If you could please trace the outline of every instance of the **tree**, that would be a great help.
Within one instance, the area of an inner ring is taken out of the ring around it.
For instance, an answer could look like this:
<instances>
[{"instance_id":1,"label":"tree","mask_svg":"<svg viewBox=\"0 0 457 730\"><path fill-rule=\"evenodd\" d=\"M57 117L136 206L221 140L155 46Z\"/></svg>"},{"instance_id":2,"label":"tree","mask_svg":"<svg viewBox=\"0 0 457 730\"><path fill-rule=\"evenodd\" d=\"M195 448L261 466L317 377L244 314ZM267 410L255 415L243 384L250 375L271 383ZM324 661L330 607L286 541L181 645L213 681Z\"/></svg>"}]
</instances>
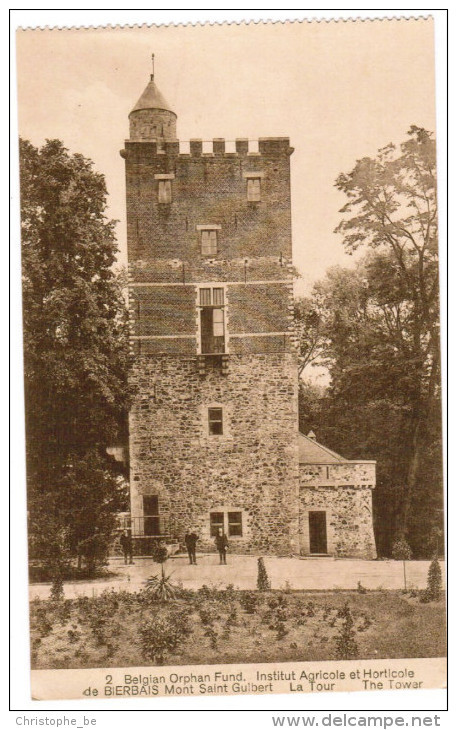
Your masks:
<instances>
[{"instance_id":1,"label":"tree","mask_svg":"<svg viewBox=\"0 0 457 730\"><path fill-rule=\"evenodd\" d=\"M320 360L322 355L322 350L325 344L325 336L322 319L316 297L312 298L308 297L301 297L294 302L294 313L295 333L297 338L298 344L299 378L301 377L308 366Z\"/></svg>"},{"instance_id":2,"label":"tree","mask_svg":"<svg viewBox=\"0 0 457 730\"><path fill-rule=\"evenodd\" d=\"M257 589L260 591L268 591L271 587L271 583L268 576L263 558L261 556L257 560L258 567L257 580Z\"/></svg>"},{"instance_id":3,"label":"tree","mask_svg":"<svg viewBox=\"0 0 457 730\"><path fill-rule=\"evenodd\" d=\"M120 285L113 270L116 255L115 222L106 218L106 189L104 176L94 171L92 162L79 154L71 155L59 140L48 140L40 150L27 141L20 140L20 160L24 344L24 372L26 419L29 532L31 555L40 555L49 564L57 564L79 553L86 557L91 568L101 545L106 544L114 525L114 514L125 505L125 495L116 470L106 455L106 447L125 439L128 392L127 380L128 360L127 315Z\"/></svg>"},{"instance_id":4,"label":"tree","mask_svg":"<svg viewBox=\"0 0 457 730\"><path fill-rule=\"evenodd\" d=\"M435 554L433 559L429 567L427 579L427 586L422 596L422 601L425 602L437 601L441 598L442 584L442 577L441 568L438 560L438 556Z\"/></svg>"},{"instance_id":5,"label":"tree","mask_svg":"<svg viewBox=\"0 0 457 730\"><path fill-rule=\"evenodd\" d=\"M431 133L412 125L408 133L409 139L398 148L391 144L379 151L377 157L360 159L351 172L338 177L335 186L347 196L348 201L341 210L345 217L335 231L343 235L343 243L348 253L362 248L378 253L369 261L371 294L376 297L378 312L383 321L384 357L377 360L382 369L390 356L393 363L385 377L377 379L378 384L393 389L400 387L408 422L404 434L405 469L398 525L399 534L408 529L411 506L421 467L421 454L428 441L430 420L439 421L440 402L439 397L440 378L437 213L435 145ZM362 366L373 367L373 357L366 358L362 353Z\"/></svg>"},{"instance_id":6,"label":"tree","mask_svg":"<svg viewBox=\"0 0 457 730\"><path fill-rule=\"evenodd\" d=\"M324 280L317 282L310 297L320 318L321 343L318 363L327 367L331 380L329 387L320 393L314 384L302 379L299 392L300 428L305 434L310 428L318 432L318 438L350 459L377 459L377 487L373 494L375 535L379 554L389 555L392 543L405 529L402 525L404 489L409 460L408 436L415 391L414 374L411 370L408 348L397 345L407 333L407 308L400 300L393 305L392 286L381 286L386 267L381 253L369 252L353 269L331 268ZM427 422L427 437L422 445L420 464L407 521L408 538L416 556L428 557L430 528L441 525L442 484L441 479L439 397ZM396 310L394 319L385 316L394 305Z\"/></svg>"}]
</instances>

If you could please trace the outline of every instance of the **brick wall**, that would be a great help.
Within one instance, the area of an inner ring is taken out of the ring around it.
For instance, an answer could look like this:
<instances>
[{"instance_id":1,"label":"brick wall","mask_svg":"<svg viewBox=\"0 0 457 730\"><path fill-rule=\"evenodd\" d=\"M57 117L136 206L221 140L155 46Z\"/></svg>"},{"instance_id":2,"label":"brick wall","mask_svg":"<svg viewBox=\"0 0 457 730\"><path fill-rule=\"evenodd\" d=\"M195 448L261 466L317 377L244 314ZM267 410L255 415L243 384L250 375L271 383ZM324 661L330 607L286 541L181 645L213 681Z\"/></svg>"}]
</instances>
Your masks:
<instances>
[{"instance_id":1,"label":"brick wall","mask_svg":"<svg viewBox=\"0 0 457 730\"><path fill-rule=\"evenodd\" d=\"M220 225L218 253L212 257L216 260L263 256L275 256L291 260L291 242L289 164L291 150L288 139L259 140L259 154L249 154L240 145L238 153L219 153L201 154L194 147L192 155L179 154L179 143L165 142L165 155L158 150L156 142L143 142L127 141L122 154L126 161L127 207L127 221L129 260L154 262L158 259L183 259L191 265L201 263L200 239L197 225L212 224ZM172 203L157 205L159 181L154 177L158 174L172 174ZM261 173L261 202L247 202L247 181L244 175L253 172Z\"/></svg>"}]
</instances>

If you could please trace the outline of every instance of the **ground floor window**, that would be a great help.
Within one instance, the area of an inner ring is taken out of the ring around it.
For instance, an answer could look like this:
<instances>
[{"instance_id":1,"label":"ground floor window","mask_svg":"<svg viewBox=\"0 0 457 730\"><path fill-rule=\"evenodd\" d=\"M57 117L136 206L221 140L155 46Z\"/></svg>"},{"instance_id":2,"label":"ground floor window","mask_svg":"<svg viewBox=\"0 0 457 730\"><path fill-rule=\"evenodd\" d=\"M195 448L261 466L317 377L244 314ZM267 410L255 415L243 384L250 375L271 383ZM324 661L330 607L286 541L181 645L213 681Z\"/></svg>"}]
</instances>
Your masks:
<instances>
[{"instance_id":1,"label":"ground floor window","mask_svg":"<svg viewBox=\"0 0 457 730\"><path fill-rule=\"evenodd\" d=\"M228 512L228 536L242 536L242 513L237 511L235 512Z\"/></svg>"},{"instance_id":2,"label":"ground floor window","mask_svg":"<svg viewBox=\"0 0 457 730\"><path fill-rule=\"evenodd\" d=\"M215 538L218 533L220 528L230 537L241 537L243 534L242 515L242 511L231 511L225 512L219 511L221 512L210 512L210 535Z\"/></svg>"},{"instance_id":3,"label":"ground floor window","mask_svg":"<svg viewBox=\"0 0 457 730\"><path fill-rule=\"evenodd\" d=\"M210 535L215 538L219 533L219 529L224 530L224 512L211 512L210 515Z\"/></svg>"}]
</instances>

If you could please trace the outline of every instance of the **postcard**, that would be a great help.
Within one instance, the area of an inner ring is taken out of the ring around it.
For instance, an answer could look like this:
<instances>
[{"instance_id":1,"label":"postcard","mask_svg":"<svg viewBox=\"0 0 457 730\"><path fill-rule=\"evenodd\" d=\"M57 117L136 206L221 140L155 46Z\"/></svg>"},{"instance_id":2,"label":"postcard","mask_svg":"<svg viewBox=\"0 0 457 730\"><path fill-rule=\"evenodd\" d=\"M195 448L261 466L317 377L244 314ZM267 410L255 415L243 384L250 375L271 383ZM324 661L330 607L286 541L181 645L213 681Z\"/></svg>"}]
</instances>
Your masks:
<instances>
[{"instance_id":1,"label":"postcard","mask_svg":"<svg viewBox=\"0 0 457 730\"><path fill-rule=\"evenodd\" d=\"M440 688L445 686L444 536L433 17L389 20L29 29L17 30L24 364L32 693L36 700L91 698L256 695Z\"/></svg>"}]
</instances>

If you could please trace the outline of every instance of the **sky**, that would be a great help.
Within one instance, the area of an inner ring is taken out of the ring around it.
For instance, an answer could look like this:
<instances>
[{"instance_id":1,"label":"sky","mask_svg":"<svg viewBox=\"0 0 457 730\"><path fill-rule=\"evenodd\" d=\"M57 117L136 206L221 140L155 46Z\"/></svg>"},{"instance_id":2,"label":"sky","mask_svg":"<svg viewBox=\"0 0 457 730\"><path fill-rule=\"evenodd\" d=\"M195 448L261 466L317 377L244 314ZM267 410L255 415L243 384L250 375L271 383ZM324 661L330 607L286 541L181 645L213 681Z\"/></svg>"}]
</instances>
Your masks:
<instances>
[{"instance_id":1,"label":"sky","mask_svg":"<svg viewBox=\"0 0 457 730\"><path fill-rule=\"evenodd\" d=\"M19 133L38 147L48 138L60 138L71 152L78 152L92 159L97 170L105 174L109 196L108 216L120 220L117 229L120 262L126 264L126 240L124 163L119 154L128 135L128 115L147 84L151 70L151 53L155 54L155 82L178 116L179 140L248 137L288 136L295 151L291 159L292 219L294 263L300 273L295 292L307 293L332 265L352 266L354 260L345 253L339 236L333 232L341 218L339 211L346 199L333 185L339 172L349 172L359 158L374 155L379 147L403 141L411 124L435 130L433 19L385 20L226 25L65 30L19 30L17 36L19 115Z\"/></svg>"}]
</instances>

